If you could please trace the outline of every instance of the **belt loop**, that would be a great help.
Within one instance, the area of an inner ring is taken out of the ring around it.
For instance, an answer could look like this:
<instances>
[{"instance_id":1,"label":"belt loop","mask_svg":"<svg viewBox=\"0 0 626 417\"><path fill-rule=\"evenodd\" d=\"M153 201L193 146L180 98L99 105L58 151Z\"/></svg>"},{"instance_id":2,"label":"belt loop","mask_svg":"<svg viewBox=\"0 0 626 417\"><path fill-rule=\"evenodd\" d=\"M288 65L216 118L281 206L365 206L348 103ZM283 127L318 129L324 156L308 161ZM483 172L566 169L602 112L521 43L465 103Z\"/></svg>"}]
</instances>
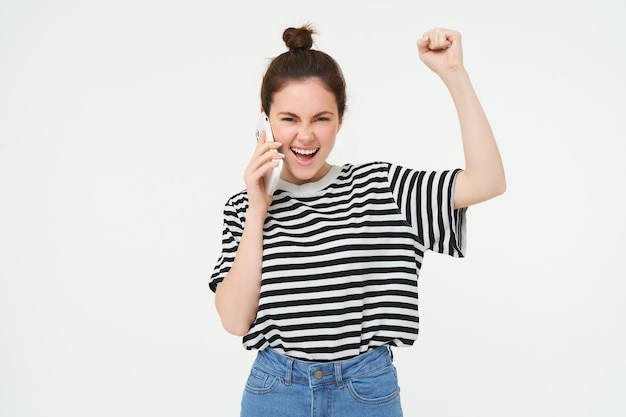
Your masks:
<instances>
[{"instance_id":1,"label":"belt loop","mask_svg":"<svg viewBox=\"0 0 626 417\"><path fill-rule=\"evenodd\" d=\"M389 352L390 356L391 362L393 362L394 358L392 349L390 345L387 345L387 348Z\"/></svg>"},{"instance_id":2,"label":"belt loop","mask_svg":"<svg viewBox=\"0 0 626 417\"><path fill-rule=\"evenodd\" d=\"M344 386L342 377L341 362L335 362L334 365L336 383L340 389Z\"/></svg>"},{"instance_id":3,"label":"belt loop","mask_svg":"<svg viewBox=\"0 0 626 417\"><path fill-rule=\"evenodd\" d=\"M292 371L294 359L288 356L287 361L286 367L285 384L287 385L291 385L292 381Z\"/></svg>"}]
</instances>

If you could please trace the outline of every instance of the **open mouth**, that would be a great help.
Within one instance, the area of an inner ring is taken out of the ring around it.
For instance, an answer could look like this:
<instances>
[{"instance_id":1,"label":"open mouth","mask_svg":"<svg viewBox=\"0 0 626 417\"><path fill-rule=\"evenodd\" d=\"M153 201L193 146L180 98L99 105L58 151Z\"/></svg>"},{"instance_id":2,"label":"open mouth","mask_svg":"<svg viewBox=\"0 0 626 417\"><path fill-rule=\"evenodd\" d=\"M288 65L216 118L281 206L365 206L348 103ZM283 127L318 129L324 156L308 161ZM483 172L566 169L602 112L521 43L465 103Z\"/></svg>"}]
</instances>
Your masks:
<instances>
[{"instance_id":1,"label":"open mouth","mask_svg":"<svg viewBox=\"0 0 626 417\"><path fill-rule=\"evenodd\" d=\"M319 148L313 149L307 149L291 148L292 153L293 153L298 161L305 162L310 161L315 155L318 152Z\"/></svg>"}]
</instances>

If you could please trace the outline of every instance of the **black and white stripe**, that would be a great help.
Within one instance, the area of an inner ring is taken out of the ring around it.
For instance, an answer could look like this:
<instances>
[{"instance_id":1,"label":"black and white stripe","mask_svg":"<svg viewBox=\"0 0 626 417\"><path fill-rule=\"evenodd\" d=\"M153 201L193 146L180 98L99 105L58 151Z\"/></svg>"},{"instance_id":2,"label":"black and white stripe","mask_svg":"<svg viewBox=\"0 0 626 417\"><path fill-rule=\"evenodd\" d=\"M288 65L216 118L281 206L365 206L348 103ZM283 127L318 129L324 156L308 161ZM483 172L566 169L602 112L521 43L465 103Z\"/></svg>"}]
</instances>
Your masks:
<instances>
[{"instance_id":1,"label":"black and white stripe","mask_svg":"<svg viewBox=\"0 0 626 417\"><path fill-rule=\"evenodd\" d=\"M412 170L386 163L374 163L336 167L319 183L300 186L283 183L275 194L265 222L261 296L256 320L242 342L247 349L263 349L270 346L285 354L301 359L321 361L347 359L384 343L399 346L412 345L418 334L417 280L425 251L431 250L457 257L464 256L464 210L453 210L452 196L456 171L428 172ZM223 249L208 285L214 291L232 265L245 222L247 196L244 190L230 199L225 206L224 217Z\"/></svg>"}]
</instances>

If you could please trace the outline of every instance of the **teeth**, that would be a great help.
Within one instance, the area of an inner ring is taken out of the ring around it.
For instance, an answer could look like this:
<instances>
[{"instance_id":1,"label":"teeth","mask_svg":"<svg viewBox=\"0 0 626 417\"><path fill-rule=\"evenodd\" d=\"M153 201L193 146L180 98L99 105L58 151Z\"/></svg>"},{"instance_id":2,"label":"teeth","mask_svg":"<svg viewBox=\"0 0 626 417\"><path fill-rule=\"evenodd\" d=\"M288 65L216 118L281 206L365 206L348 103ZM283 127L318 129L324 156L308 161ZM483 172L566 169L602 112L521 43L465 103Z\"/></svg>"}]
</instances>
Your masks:
<instances>
[{"instance_id":1,"label":"teeth","mask_svg":"<svg viewBox=\"0 0 626 417\"><path fill-rule=\"evenodd\" d=\"M303 149L291 148L292 151L299 154L306 155L311 155L317 152L317 149L311 149L307 150Z\"/></svg>"}]
</instances>

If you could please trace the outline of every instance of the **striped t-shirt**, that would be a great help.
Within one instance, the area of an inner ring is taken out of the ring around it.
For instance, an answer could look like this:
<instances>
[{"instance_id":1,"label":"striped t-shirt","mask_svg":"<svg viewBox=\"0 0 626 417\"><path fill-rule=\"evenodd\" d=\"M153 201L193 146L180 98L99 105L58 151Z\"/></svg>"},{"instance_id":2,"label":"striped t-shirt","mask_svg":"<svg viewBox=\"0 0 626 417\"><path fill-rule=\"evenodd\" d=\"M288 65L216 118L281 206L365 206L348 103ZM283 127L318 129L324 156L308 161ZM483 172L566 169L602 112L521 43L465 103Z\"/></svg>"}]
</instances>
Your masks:
<instances>
[{"instance_id":1,"label":"striped t-shirt","mask_svg":"<svg viewBox=\"0 0 626 417\"><path fill-rule=\"evenodd\" d=\"M435 172L417 171L382 162L357 165L333 166L327 175L319 182L296 185L281 181L268 211L264 226L262 281L257 317L242 342L246 349L274 348L281 353L303 360L326 361L347 359L381 345L408 346L416 341L418 330L417 281L425 252L429 250L462 258L465 245L465 209L453 209L454 181L459 170ZM210 289L214 291L232 266L243 229L248 205L246 192L242 191L229 199L225 205L222 251L209 282Z\"/></svg>"}]
</instances>

